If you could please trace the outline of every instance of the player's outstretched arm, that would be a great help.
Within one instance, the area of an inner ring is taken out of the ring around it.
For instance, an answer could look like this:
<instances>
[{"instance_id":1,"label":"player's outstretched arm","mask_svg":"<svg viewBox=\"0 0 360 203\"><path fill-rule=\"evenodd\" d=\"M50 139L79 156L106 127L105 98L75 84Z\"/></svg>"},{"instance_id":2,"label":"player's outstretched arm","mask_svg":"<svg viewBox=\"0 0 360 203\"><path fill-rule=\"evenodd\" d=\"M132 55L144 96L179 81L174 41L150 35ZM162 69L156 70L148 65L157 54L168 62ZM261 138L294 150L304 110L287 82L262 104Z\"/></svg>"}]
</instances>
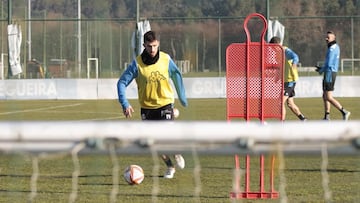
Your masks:
<instances>
[{"instance_id":1,"label":"player's outstretched arm","mask_svg":"<svg viewBox=\"0 0 360 203\"><path fill-rule=\"evenodd\" d=\"M128 106L127 108L123 109L124 116L127 118L131 118L132 117L132 113L134 113L134 108L133 110L132 106Z\"/></svg>"},{"instance_id":2,"label":"player's outstretched arm","mask_svg":"<svg viewBox=\"0 0 360 203\"><path fill-rule=\"evenodd\" d=\"M173 60L170 59L169 68L169 74L173 82L175 87L180 101L182 105L182 106L186 107L188 106L187 97L186 99L185 89L181 73L177 66L176 65Z\"/></svg>"},{"instance_id":3,"label":"player's outstretched arm","mask_svg":"<svg viewBox=\"0 0 360 203\"><path fill-rule=\"evenodd\" d=\"M137 77L138 72L137 67L135 59L127 68L123 73L119 79L117 83L118 100L121 105L123 110L127 109L130 105L126 97L126 87L131 83L133 79Z\"/></svg>"}]
</instances>

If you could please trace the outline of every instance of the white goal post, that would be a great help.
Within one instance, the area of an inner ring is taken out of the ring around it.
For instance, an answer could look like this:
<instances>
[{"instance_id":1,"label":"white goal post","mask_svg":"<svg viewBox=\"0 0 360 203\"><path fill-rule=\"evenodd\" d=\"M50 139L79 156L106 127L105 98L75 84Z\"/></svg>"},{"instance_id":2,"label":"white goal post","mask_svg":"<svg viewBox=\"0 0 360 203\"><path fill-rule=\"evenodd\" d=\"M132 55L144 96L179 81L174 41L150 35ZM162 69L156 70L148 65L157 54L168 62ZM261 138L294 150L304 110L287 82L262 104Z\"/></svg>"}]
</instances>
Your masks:
<instances>
[{"instance_id":1,"label":"white goal post","mask_svg":"<svg viewBox=\"0 0 360 203\"><path fill-rule=\"evenodd\" d=\"M87 61L87 78L90 79L91 62L92 61L96 62L95 63L95 70L96 78L97 80L99 76L98 63L98 58L88 58Z\"/></svg>"},{"instance_id":2,"label":"white goal post","mask_svg":"<svg viewBox=\"0 0 360 203\"><path fill-rule=\"evenodd\" d=\"M5 59L4 61L5 56L9 55L5 53L1 53L0 64L0 74L1 80L4 80L5 78L5 73L4 75L5 71Z\"/></svg>"},{"instance_id":3,"label":"white goal post","mask_svg":"<svg viewBox=\"0 0 360 203\"><path fill-rule=\"evenodd\" d=\"M274 145L284 143L283 150L300 151L319 150L319 146L325 143L336 147L340 145L349 146L357 153L360 145L360 121L333 121L329 122L317 121L300 122L296 121L278 122L269 122L268 124L239 122L203 122L199 121L189 122L182 122L178 121L166 124L162 122L150 122L92 121L80 122L64 121L52 122L41 121L37 122L0 122L0 151L67 151L72 149L77 143L84 142L88 148L106 149L107 143L115 143L120 152L143 153L148 153L150 147L159 150L172 152L186 150L195 146L197 150L209 152L214 151L231 154L245 149L253 151L271 151Z\"/></svg>"},{"instance_id":4,"label":"white goal post","mask_svg":"<svg viewBox=\"0 0 360 203\"><path fill-rule=\"evenodd\" d=\"M354 75L355 71L354 62L360 62L360 58L344 58L342 59L341 60L341 72L344 72L344 63L349 62L351 62L352 63L351 68L352 75ZM360 68L359 66L358 68Z\"/></svg>"}]
</instances>

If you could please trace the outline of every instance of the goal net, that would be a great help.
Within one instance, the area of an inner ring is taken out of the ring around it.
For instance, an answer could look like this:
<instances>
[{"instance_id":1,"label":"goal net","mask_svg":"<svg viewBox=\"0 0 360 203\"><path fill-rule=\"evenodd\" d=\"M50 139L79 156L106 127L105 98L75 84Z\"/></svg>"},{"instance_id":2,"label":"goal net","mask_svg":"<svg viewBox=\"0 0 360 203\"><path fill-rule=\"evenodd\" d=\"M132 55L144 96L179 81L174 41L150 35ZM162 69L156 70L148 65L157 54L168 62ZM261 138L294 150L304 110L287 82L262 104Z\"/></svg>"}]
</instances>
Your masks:
<instances>
[{"instance_id":1,"label":"goal net","mask_svg":"<svg viewBox=\"0 0 360 203\"><path fill-rule=\"evenodd\" d=\"M279 191L279 195L273 202L297 202L301 201L326 202L354 202L359 198L360 174L359 154L360 140L359 121L338 122L281 122L257 123L233 122L177 122L165 124L161 122L64 122L1 122L0 146L2 163L0 167L0 202L52 202L56 201L83 202L223 202L240 200L229 197L232 192L240 192L247 189L243 182L245 174L249 172L250 190L257 190L261 165L258 161L259 154L265 154L264 167L264 190L269 190L269 174L273 171L274 190ZM175 178L168 180L163 178L163 172L167 169L159 158L160 154L178 154L182 153L186 161L185 169L176 168ZM130 163L139 165L144 169L145 179L140 185L129 185L122 179L123 171ZM243 164L246 154L252 158L247 167ZM239 156L240 167L237 167L233 158ZM274 163L271 157L275 157Z\"/></svg>"}]
</instances>

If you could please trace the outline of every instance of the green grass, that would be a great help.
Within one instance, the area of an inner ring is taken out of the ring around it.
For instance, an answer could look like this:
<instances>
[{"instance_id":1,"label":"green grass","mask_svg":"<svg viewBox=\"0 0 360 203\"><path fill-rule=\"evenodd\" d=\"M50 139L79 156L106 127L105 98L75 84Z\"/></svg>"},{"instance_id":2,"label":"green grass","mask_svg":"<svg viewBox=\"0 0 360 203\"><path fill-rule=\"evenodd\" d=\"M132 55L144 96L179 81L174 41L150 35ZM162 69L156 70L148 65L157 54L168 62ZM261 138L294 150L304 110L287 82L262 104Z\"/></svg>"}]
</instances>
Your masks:
<instances>
[{"instance_id":1,"label":"green grass","mask_svg":"<svg viewBox=\"0 0 360 203\"><path fill-rule=\"evenodd\" d=\"M117 202L151 202L153 186L158 179L159 188L156 202L214 202L230 202L229 193L232 189L234 166L234 157L230 155L202 155L195 157L189 152L184 154L186 161L186 169L177 171L174 179L170 180L161 178L165 170L164 164L156 157L150 155L140 155L118 154L117 158L120 166L120 180L118 185L119 189ZM56 120L125 120L118 103L116 100L51 100L33 101L0 101L0 120L5 121ZM322 160L320 154L285 155L285 162L286 194L289 202L324 202L321 171ZM110 155L106 153L93 153L89 154L80 154L80 171L77 202L109 202L111 190L113 189L113 165ZM62 156L40 156L39 161L39 176L37 182L37 194L33 202L41 203L56 202L68 202L72 189L72 175L74 168L71 156L67 154ZM32 162L37 154L23 153L4 153L0 153L0 202L26 202L31 192ZM328 169L330 189L332 193L332 202L357 202L360 197L360 159L359 155L329 154L329 162ZM180 113L179 120L226 120L226 101L222 99L190 99L188 108L183 108L177 103ZM296 102L306 116L311 120L320 120L323 115L322 102L321 98L302 99L298 98ZM142 166L146 174L144 182L140 185L134 186L127 185L121 176L124 168L130 164L138 164ZM345 108L352 112L351 119L357 121L360 117L360 98L338 98ZM251 190L258 190L258 179L259 169L258 156L253 155L251 161ZM196 186L194 170L198 159L201 169L200 173L201 187L199 199L194 195ZM133 120L140 120L137 101L131 101L136 111ZM332 120L340 120L342 115L336 110L332 108ZM240 202L279 202L280 198L273 200L244 200ZM279 177L278 170L275 170L275 189L279 190ZM154 159L159 161L159 171L153 172L155 164ZM298 119L289 112L287 116L288 121ZM266 155L266 173L269 168L268 155ZM268 177L265 177L265 184L268 190ZM276 159L276 166L280 161Z\"/></svg>"},{"instance_id":2,"label":"green grass","mask_svg":"<svg viewBox=\"0 0 360 203\"><path fill-rule=\"evenodd\" d=\"M37 120L121 120L125 119L122 114L121 108L117 100L29 100L25 101L21 100L13 100L9 101L3 100L0 103L0 120L12 121ZM180 111L180 115L179 120L220 120L218 121L226 120L226 99L190 99L188 108L182 107L177 100L175 105ZM321 98L296 98L295 101L305 116L312 120L320 120L323 116L323 104ZM360 98L337 98L342 105L351 112L351 119L360 119ZM139 111L139 106L137 100L129 100L135 110L134 117L130 120L140 120ZM338 110L332 107L331 112L331 116L332 120L341 120L342 118ZM287 120L298 120L287 108Z\"/></svg>"}]
</instances>

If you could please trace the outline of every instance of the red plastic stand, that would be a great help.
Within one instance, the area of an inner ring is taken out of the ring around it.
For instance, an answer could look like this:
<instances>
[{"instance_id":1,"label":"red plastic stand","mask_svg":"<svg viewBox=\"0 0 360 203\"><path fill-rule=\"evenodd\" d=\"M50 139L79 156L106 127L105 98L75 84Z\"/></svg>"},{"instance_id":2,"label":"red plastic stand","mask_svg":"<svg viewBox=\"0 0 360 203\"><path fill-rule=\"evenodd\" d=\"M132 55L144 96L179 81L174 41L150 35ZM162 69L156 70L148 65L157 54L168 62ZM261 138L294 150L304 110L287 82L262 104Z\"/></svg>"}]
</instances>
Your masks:
<instances>
[{"instance_id":1,"label":"red plastic stand","mask_svg":"<svg viewBox=\"0 0 360 203\"><path fill-rule=\"evenodd\" d=\"M245 189L244 191L240 191L240 177L237 175L235 179L235 191L230 193L230 198L234 198L255 199L272 199L277 198L279 197L279 193L274 189L274 165L275 159L273 155L271 159L270 178L270 191L268 192L265 191L264 182L264 155L260 155L260 166L259 187L259 191L251 191L250 188L250 156L246 154L246 160L245 167L246 171L245 174ZM235 155L235 164L236 170L240 170L240 166L239 159L238 155Z\"/></svg>"},{"instance_id":2,"label":"red plastic stand","mask_svg":"<svg viewBox=\"0 0 360 203\"><path fill-rule=\"evenodd\" d=\"M228 46L226 52L226 79L227 101L227 120L229 121L234 118L244 118L248 123L252 118L256 118L263 122L268 118L282 119L283 81L284 83L283 70L285 58L284 51L281 45L265 43L264 37L267 30L267 21L263 15L256 13L252 13L245 18L244 27L247 39L245 43L233 43ZM262 199L279 198L279 193L274 190L274 156L272 156L270 174L270 191L266 192L264 186L264 155L260 155L260 176L259 191L250 191L250 156L246 155L245 191L240 191L240 174L236 173L235 182L235 191L230 193L230 198ZM261 19L263 23L263 28L261 31L260 42L252 42L247 24L252 17L257 17ZM240 169L239 157L235 154L235 166L238 173Z\"/></svg>"},{"instance_id":3,"label":"red plastic stand","mask_svg":"<svg viewBox=\"0 0 360 203\"><path fill-rule=\"evenodd\" d=\"M228 46L226 50L226 87L227 109L227 120L229 121L234 118L244 118L247 122L251 119L256 118L263 122L265 119L272 118L282 120L283 80L283 73L285 56L284 51L281 45L267 43L264 38L267 28L267 21L261 14L253 13L248 16L244 22L244 28L247 38L246 43L233 43ZM252 17L259 17L263 22L263 28L260 37L260 42L255 42L251 41L251 36L247 25Z\"/></svg>"}]
</instances>

